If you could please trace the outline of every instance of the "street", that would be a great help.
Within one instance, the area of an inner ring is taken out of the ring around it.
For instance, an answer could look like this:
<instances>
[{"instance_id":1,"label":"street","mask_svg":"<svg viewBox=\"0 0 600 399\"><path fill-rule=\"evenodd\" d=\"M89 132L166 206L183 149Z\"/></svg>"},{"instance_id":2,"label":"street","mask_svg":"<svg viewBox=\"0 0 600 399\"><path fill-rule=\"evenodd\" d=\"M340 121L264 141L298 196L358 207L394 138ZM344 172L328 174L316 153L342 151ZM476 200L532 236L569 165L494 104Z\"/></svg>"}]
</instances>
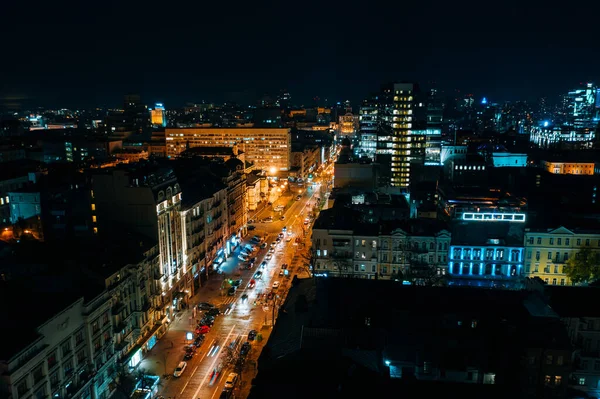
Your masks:
<instances>
[{"instance_id":1,"label":"street","mask_svg":"<svg viewBox=\"0 0 600 399\"><path fill-rule=\"evenodd\" d=\"M190 301L190 307L179 312L166 333L138 366L147 373L162 376L157 395L167 398L219 398L228 374L233 371L233 366L226 366L227 345L239 338L239 345L247 341L249 331L256 330L260 338L251 342L252 346L232 397L241 398L248 396L251 381L256 373L256 361L269 335L278 306L284 302L294 274L303 279L311 276L307 266L305 240L310 238L310 225L304 225L305 217L311 213L321 192L318 185L303 190L301 200L296 200L297 192L290 192L277 200L272 206L285 205L284 212L273 212L271 205L256 214L250 213L249 218L260 220L268 216L273 216L273 223L254 223L255 229L250 231L242 244L221 266L221 274L213 274ZM217 306L223 313L217 317L211 331L207 333L204 343L199 347L194 357L187 361L187 367L180 378L173 377L174 369L183 358L186 346L192 342L186 340L186 333L194 331L196 323L202 316L202 311L192 309L200 302L209 302ZM266 237L267 247L249 255L258 257L251 270L240 270L242 261L238 259L239 250L255 235ZM271 246L285 225L288 233L276 247L272 258L262 270L260 265ZM222 289L224 279L241 279L242 283L234 296L227 296L227 289ZM257 269L263 272L262 279L257 279L255 288L248 288L248 284ZM284 263L289 264L287 276L278 276ZM263 295L273 290L275 294L272 300L267 301ZM248 301L242 302L241 297L244 293L248 295ZM271 288L276 280L281 284L277 289ZM297 237L301 238L300 243L295 242ZM282 214L286 219L280 220Z\"/></svg>"}]
</instances>

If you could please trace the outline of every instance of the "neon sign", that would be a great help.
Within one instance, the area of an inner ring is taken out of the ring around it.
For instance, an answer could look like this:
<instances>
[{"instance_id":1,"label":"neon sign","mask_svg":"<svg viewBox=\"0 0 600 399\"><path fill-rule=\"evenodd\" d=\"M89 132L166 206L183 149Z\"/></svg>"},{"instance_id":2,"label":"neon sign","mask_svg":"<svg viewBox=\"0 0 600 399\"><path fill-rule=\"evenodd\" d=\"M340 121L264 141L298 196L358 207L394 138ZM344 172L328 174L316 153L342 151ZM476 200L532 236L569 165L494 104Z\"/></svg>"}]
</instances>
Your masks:
<instances>
[{"instance_id":1,"label":"neon sign","mask_svg":"<svg viewBox=\"0 0 600 399\"><path fill-rule=\"evenodd\" d=\"M468 213L463 213L462 220L469 221L495 222L513 222L524 223L526 219L526 214L522 213L474 213L470 212Z\"/></svg>"}]
</instances>

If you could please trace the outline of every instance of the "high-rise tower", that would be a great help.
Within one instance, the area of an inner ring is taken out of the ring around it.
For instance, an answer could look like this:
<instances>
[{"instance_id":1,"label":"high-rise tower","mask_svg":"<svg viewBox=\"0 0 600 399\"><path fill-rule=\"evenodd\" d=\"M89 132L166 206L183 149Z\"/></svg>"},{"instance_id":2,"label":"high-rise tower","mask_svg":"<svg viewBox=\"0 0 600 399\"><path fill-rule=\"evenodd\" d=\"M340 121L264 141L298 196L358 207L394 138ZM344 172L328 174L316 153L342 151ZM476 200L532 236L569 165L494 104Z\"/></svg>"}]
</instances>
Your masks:
<instances>
[{"instance_id":1,"label":"high-rise tower","mask_svg":"<svg viewBox=\"0 0 600 399\"><path fill-rule=\"evenodd\" d=\"M408 192L411 178L411 162L424 159L425 136L415 132L418 110L425 110L423 103L419 103L416 99L418 92L418 85L411 83L393 83L384 86L380 97L379 124L377 139L377 158L388 158L390 166L390 186L399 188L403 192ZM389 155L381 157L379 155Z\"/></svg>"}]
</instances>

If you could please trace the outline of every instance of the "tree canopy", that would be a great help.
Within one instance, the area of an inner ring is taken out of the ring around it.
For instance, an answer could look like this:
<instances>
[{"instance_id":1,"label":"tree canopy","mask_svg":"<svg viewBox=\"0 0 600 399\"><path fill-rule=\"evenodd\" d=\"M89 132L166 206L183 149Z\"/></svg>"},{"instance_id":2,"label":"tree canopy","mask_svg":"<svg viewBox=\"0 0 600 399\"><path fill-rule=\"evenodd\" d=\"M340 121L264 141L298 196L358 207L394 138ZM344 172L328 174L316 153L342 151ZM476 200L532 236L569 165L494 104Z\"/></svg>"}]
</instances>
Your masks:
<instances>
[{"instance_id":1,"label":"tree canopy","mask_svg":"<svg viewBox=\"0 0 600 399\"><path fill-rule=\"evenodd\" d=\"M600 270L597 253L593 251L588 247L582 247L576 254L576 256L570 258L565 265L564 270L567 276L575 283L592 282L600 278Z\"/></svg>"}]
</instances>

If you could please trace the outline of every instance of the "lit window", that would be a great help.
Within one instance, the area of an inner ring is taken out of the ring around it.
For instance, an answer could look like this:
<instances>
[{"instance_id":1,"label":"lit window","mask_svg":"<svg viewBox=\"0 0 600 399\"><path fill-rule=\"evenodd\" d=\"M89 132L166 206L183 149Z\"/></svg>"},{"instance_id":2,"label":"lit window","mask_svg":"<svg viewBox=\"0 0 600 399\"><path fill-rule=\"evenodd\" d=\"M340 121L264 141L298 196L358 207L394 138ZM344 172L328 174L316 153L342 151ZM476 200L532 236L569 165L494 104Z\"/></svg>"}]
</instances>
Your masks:
<instances>
[{"instance_id":1,"label":"lit window","mask_svg":"<svg viewBox=\"0 0 600 399\"><path fill-rule=\"evenodd\" d=\"M96 227L93 228L93 233L96 234L98 233L98 228Z\"/></svg>"},{"instance_id":2,"label":"lit window","mask_svg":"<svg viewBox=\"0 0 600 399\"><path fill-rule=\"evenodd\" d=\"M94 215L92 216L92 220L95 224L97 222L97 218L96 215Z\"/></svg>"},{"instance_id":3,"label":"lit window","mask_svg":"<svg viewBox=\"0 0 600 399\"><path fill-rule=\"evenodd\" d=\"M585 385L585 377L580 377L578 380L578 384L581 385Z\"/></svg>"},{"instance_id":4,"label":"lit window","mask_svg":"<svg viewBox=\"0 0 600 399\"><path fill-rule=\"evenodd\" d=\"M94 211L96 210L95 204L92 203L91 206L91 210Z\"/></svg>"}]
</instances>

